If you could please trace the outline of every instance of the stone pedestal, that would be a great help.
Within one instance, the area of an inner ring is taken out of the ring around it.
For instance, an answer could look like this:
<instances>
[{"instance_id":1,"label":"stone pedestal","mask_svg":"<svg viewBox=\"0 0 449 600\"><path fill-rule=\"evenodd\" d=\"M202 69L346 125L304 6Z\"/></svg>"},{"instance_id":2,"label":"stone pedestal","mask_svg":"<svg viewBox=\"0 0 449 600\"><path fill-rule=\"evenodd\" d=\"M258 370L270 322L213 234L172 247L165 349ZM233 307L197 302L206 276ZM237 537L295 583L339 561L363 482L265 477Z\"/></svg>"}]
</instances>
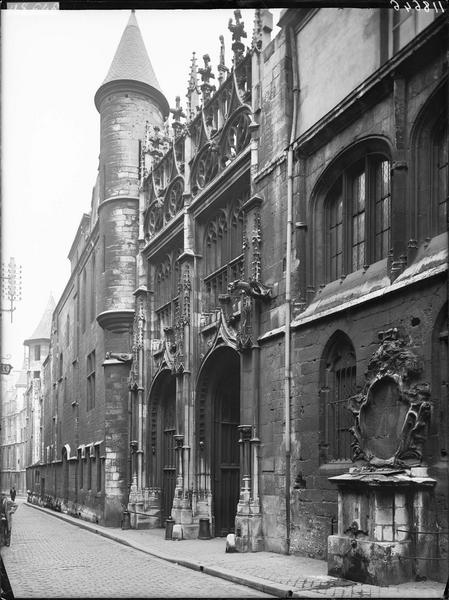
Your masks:
<instances>
[{"instance_id":1,"label":"stone pedestal","mask_svg":"<svg viewBox=\"0 0 449 600\"><path fill-rule=\"evenodd\" d=\"M330 478L338 487L338 534L328 537L328 574L374 585L393 585L412 580L417 576L430 578L432 571L432 558L436 552L436 545L430 532L436 528L431 521L429 506L435 480L427 476L425 467L398 470L363 468L353 468L348 474ZM419 560L420 556L427 560Z\"/></svg>"},{"instance_id":2,"label":"stone pedestal","mask_svg":"<svg viewBox=\"0 0 449 600\"><path fill-rule=\"evenodd\" d=\"M159 488L151 488L142 490L131 492L128 505L128 511L130 512L131 528L136 529L148 529L157 528L162 526L161 519L160 492Z\"/></svg>"},{"instance_id":3,"label":"stone pedestal","mask_svg":"<svg viewBox=\"0 0 449 600\"><path fill-rule=\"evenodd\" d=\"M251 503L244 505L239 501L238 509L235 521L235 544L237 552L252 552L263 551L264 546L262 527L262 519L259 506Z\"/></svg>"}]
</instances>

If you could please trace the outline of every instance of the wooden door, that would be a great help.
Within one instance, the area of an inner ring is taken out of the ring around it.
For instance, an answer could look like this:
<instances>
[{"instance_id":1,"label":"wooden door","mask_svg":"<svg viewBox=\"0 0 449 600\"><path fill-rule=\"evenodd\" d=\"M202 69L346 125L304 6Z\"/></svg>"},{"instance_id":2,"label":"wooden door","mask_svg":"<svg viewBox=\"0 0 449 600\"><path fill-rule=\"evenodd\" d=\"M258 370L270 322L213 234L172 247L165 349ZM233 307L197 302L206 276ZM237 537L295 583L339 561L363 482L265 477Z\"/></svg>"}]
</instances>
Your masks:
<instances>
[{"instance_id":1,"label":"wooden door","mask_svg":"<svg viewBox=\"0 0 449 600\"><path fill-rule=\"evenodd\" d=\"M214 410L214 495L215 536L224 536L234 531L236 510L239 498L240 477L239 460L238 427L240 420L239 377L230 378L228 373L226 377L222 377L217 387Z\"/></svg>"}]
</instances>

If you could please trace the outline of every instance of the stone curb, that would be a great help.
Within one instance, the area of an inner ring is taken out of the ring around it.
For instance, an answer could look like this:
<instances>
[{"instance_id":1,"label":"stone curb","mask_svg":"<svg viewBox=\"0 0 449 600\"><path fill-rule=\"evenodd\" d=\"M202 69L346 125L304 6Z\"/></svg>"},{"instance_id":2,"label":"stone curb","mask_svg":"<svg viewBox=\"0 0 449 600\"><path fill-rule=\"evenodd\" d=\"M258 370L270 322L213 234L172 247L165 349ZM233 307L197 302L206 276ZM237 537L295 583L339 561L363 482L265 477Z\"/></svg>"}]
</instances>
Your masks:
<instances>
[{"instance_id":1,"label":"stone curb","mask_svg":"<svg viewBox=\"0 0 449 600\"><path fill-rule=\"evenodd\" d=\"M159 559L210 575L252 588L267 594L282 598L297 597L308 597L303 595L298 596L289 588L280 584L276 584L260 578L248 576L238 575L233 572L217 567L203 565L194 561L183 559L175 558L156 551L147 549L136 543L131 542L111 533L97 529L94 524L73 519L68 515L50 510L24 501L23 505L28 506L60 519L68 523L117 542L130 547Z\"/></svg>"}]
</instances>

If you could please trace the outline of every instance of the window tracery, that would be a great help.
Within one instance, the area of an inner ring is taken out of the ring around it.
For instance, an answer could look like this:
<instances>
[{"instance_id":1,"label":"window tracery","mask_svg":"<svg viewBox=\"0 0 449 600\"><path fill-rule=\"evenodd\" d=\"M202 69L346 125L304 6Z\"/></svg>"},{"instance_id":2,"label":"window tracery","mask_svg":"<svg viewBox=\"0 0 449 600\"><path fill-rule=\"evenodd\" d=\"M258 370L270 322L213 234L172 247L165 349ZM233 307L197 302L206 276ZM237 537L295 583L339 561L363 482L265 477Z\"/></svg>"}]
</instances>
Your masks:
<instances>
[{"instance_id":1,"label":"window tracery","mask_svg":"<svg viewBox=\"0 0 449 600\"><path fill-rule=\"evenodd\" d=\"M387 257L391 244L391 164L387 154L379 151L366 148L364 153L362 146L361 151L354 148L328 168L321 185L321 196L323 204L318 201L315 207L316 237L315 235L316 274L319 284L331 282L359 269L366 268L371 264ZM364 158L353 159L361 154ZM324 247L324 252L319 249Z\"/></svg>"},{"instance_id":2,"label":"window tracery","mask_svg":"<svg viewBox=\"0 0 449 600\"><path fill-rule=\"evenodd\" d=\"M154 298L157 321L157 330L161 339L164 333L164 328L173 327L173 320L175 316L179 302L180 268L177 260L181 253L181 248L171 252L156 266L154 278Z\"/></svg>"},{"instance_id":3,"label":"window tracery","mask_svg":"<svg viewBox=\"0 0 449 600\"><path fill-rule=\"evenodd\" d=\"M449 142L448 131L448 122L446 111L440 111L447 97L447 81L438 89L424 107L416 121L412 137L412 143L414 151L414 169L416 185L416 240L420 243L446 231L446 219L449 190L448 189L448 146Z\"/></svg>"},{"instance_id":4,"label":"window tracery","mask_svg":"<svg viewBox=\"0 0 449 600\"><path fill-rule=\"evenodd\" d=\"M235 200L230 202L223 208L218 210L213 219L207 224L205 232L204 297L203 308L205 312L214 311L219 305L218 295L227 293L227 284L241 277L243 268L243 215L241 209L242 205L249 198L249 192L245 191Z\"/></svg>"}]
</instances>

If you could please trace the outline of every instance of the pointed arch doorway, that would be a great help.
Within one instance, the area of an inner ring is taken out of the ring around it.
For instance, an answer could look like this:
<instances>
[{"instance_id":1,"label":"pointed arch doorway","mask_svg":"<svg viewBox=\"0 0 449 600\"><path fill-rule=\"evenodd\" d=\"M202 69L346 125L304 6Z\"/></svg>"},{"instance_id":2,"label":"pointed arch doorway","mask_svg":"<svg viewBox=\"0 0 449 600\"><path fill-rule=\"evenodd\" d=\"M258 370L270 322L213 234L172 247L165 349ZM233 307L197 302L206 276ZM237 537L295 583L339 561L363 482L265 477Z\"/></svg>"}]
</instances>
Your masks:
<instances>
[{"instance_id":1,"label":"pointed arch doorway","mask_svg":"<svg viewBox=\"0 0 449 600\"><path fill-rule=\"evenodd\" d=\"M150 440L150 467L149 480L152 488L160 488L160 526L164 526L166 520L171 514L176 483L176 460L175 447L176 421L176 380L169 370L164 370L157 378L153 386L150 396L150 429L151 433Z\"/></svg>"},{"instance_id":2,"label":"pointed arch doorway","mask_svg":"<svg viewBox=\"0 0 449 600\"><path fill-rule=\"evenodd\" d=\"M198 412L198 442L200 458L204 462L199 471L204 470L212 495L212 512L215 536L224 536L234 531L236 513L240 490L240 481L239 436L238 427L240 423L240 357L236 350L228 347L220 347L213 351L203 367L198 384L199 395Z\"/></svg>"}]
</instances>

